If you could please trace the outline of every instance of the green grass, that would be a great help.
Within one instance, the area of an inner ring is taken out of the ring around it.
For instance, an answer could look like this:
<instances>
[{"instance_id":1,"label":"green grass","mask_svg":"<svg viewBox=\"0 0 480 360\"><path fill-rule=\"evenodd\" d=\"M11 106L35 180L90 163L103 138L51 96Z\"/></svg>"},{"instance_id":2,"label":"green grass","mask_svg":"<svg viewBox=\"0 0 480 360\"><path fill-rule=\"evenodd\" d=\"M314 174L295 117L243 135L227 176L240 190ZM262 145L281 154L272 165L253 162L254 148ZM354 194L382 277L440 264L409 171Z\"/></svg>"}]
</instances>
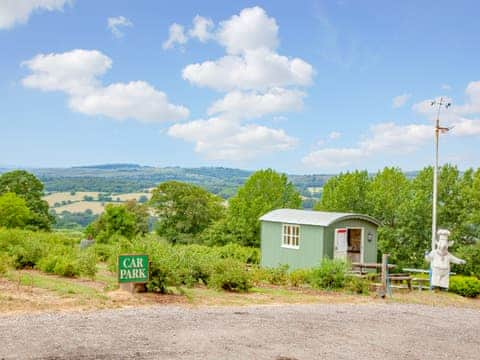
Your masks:
<instances>
[{"instance_id":1,"label":"green grass","mask_svg":"<svg viewBox=\"0 0 480 360\"><path fill-rule=\"evenodd\" d=\"M38 273L24 273L12 270L8 272L5 276L8 280L21 283L20 285L40 288L52 291L62 296L71 297L79 297L87 299L95 298L107 301L108 297L92 287L75 283L68 279L65 279L50 275L46 275Z\"/></svg>"}]
</instances>

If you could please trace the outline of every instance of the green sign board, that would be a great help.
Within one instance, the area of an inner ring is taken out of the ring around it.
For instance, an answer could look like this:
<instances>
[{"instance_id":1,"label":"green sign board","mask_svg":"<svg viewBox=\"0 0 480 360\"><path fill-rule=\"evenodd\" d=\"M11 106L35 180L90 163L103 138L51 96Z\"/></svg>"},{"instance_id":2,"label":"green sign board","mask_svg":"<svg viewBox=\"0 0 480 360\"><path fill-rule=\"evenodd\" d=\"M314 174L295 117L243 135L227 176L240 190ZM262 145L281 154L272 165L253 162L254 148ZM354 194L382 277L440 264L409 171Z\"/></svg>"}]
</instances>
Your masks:
<instances>
[{"instance_id":1,"label":"green sign board","mask_svg":"<svg viewBox=\"0 0 480 360\"><path fill-rule=\"evenodd\" d=\"M138 283L146 283L149 278L149 268L148 255L119 255L118 260L118 279L119 283L135 282Z\"/></svg>"}]
</instances>

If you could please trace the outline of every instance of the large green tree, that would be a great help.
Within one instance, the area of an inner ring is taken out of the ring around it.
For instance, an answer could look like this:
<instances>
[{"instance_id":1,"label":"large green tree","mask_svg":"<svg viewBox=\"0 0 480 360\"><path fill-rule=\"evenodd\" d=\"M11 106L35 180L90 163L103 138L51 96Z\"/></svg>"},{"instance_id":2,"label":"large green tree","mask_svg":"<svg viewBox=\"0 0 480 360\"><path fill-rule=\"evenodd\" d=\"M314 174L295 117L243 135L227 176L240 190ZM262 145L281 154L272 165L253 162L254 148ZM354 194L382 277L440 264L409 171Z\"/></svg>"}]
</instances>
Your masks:
<instances>
[{"instance_id":1,"label":"large green tree","mask_svg":"<svg viewBox=\"0 0 480 360\"><path fill-rule=\"evenodd\" d=\"M298 192L285 174L280 174L271 169L256 171L238 191L236 195L230 199L228 208L227 217L223 228L226 233L226 237L239 243L246 246L259 246L260 242L260 223L259 218L266 213L272 210L280 208L301 208L301 198Z\"/></svg>"},{"instance_id":2,"label":"large green tree","mask_svg":"<svg viewBox=\"0 0 480 360\"><path fill-rule=\"evenodd\" d=\"M49 214L49 207L47 202L42 199L44 186L34 175L26 171L20 170L8 172L0 176L0 194L11 192L24 199L30 211L30 217L26 225L27 226L34 229L50 230L54 217Z\"/></svg>"},{"instance_id":3,"label":"large green tree","mask_svg":"<svg viewBox=\"0 0 480 360\"><path fill-rule=\"evenodd\" d=\"M203 231L215 221L219 220L224 214L223 200L219 197L212 194L200 187L195 185L176 181L169 181L160 184L153 190L150 204L154 209L159 219L156 225L156 230L159 235L164 236L170 241L174 243L179 242L193 242L197 240L195 236Z\"/></svg>"},{"instance_id":4,"label":"large green tree","mask_svg":"<svg viewBox=\"0 0 480 360\"><path fill-rule=\"evenodd\" d=\"M108 242L113 235L120 235L130 239L137 235L142 235L148 232L148 208L144 205L137 203L134 199L124 204L110 204L106 205L105 210L102 215L87 227L86 231L87 235L90 235L100 242Z\"/></svg>"},{"instance_id":5,"label":"large green tree","mask_svg":"<svg viewBox=\"0 0 480 360\"><path fill-rule=\"evenodd\" d=\"M6 193L0 196L0 225L9 228L23 228L27 223L30 217L30 212L28 208L24 199L19 197L14 193Z\"/></svg>"},{"instance_id":6,"label":"large green tree","mask_svg":"<svg viewBox=\"0 0 480 360\"><path fill-rule=\"evenodd\" d=\"M369 188L370 182L369 176L367 171L355 171L341 174L331 178L324 185L321 199L315 206L315 210L363 213L369 213L369 205L367 201L367 193Z\"/></svg>"}]
</instances>

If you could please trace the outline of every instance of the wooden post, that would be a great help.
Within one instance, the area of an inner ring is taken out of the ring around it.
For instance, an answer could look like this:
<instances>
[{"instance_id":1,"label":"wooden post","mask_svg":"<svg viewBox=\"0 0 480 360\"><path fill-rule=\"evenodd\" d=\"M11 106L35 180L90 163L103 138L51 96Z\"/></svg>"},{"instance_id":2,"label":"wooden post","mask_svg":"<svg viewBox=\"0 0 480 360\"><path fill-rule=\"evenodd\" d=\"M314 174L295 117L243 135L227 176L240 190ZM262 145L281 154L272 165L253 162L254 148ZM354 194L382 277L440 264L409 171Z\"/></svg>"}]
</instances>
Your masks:
<instances>
[{"instance_id":1,"label":"wooden post","mask_svg":"<svg viewBox=\"0 0 480 360\"><path fill-rule=\"evenodd\" d=\"M388 280L388 260L389 254L383 254L382 256L381 277L381 286L379 289L379 296L383 297L384 299L387 294Z\"/></svg>"}]
</instances>

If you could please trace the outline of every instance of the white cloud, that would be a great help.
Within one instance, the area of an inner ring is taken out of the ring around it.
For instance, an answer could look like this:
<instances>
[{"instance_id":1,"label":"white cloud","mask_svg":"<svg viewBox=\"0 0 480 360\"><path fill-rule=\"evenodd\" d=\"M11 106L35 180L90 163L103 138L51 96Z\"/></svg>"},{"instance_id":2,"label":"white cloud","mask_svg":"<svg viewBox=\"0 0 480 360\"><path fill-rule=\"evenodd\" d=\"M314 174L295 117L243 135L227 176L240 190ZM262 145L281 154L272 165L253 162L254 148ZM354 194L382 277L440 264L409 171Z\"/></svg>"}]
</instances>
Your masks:
<instances>
[{"instance_id":1,"label":"white cloud","mask_svg":"<svg viewBox=\"0 0 480 360\"><path fill-rule=\"evenodd\" d=\"M85 50L77 49L61 54L42 54L22 63L33 73L22 79L22 84L26 87L38 89L45 91L62 91L69 95L69 104L72 109L88 115L101 115L116 119L135 119L142 122L155 122L182 119L188 117L188 109L182 106L173 105L169 103L165 94L155 89L147 83L142 81L135 81L127 83L114 83L107 86L102 85L98 77L106 72L111 66L112 62L109 57L96 50Z\"/></svg>"},{"instance_id":2,"label":"white cloud","mask_svg":"<svg viewBox=\"0 0 480 360\"><path fill-rule=\"evenodd\" d=\"M26 66L33 73L21 80L23 85L30 88L36 88L45 91L62 91L72 95L76 95L88 93L98 86L98 82L97 77L105 73L111 66L112 62L109 57L96 50L89 50L78 49L59 54L54 53L48 54L39 54L30 60L22 62L22 66Z\"/></svg>"},{"instance_id":3,"label":"white cloud","mask_svg":"<svg viewBox=\"0 0 480 360\"><path fill-rule=\"evenodd\" d=\"M451 86L448 84L442 84L441 87L442 90L451 90Z\"/></svg>"},{"instance_id":4,"label":"white cloud","mask_svg":"<svg viewBox=\"0 0 480 360\"><path fill-rule=\"evenodd\" d=\"M392 103L392 107L395 108L399 108L405 105L408 100L410 99L411 95L406 93L401 95L400 95L393 98Z\"/></svg>"},{"instance_id":5,"label":"white cloud","mask_svg":"<svg viewBox=\"0 0 480 360\"><path fill-rule=\"evenodd\" d=\"M306 93L298 89L312 84L314 73L313 67L304 60L281 55L275 52L279 43L278 34L278 27L274 18L269 17L261 7L242 9L239 14L219 23L217 31L213 31L214 25L212 20L197 16L193 21L193 28L187 32L190 38L195 37L204 42L211 39L215 41L225 48L226 54L221 58L188 65L182 70L182 77L193 85L210 88L226 93L224 97L214 102L207 111L208 115L213 117L207 120L198 120L183 124L176 124L167 131L170 136L194 143L196 152L209 159L238 160L253 158L262 154L291 149L298 141L281 129L276 129L245 122L268 115L301 110Z\"/></svg>"},{"instance_id":6,"label":"white cloud","mask_svg":"<svg viewBox=\"0 0 480 360\"><path fill-rule=\"evenodd\" d=\"M459 118L454 124L452 130L451 128L451 133L456 136L480 136L480 119L475 119Z\"/></svg>"},{"instance_id":7,"label":"white cloud","mask_svg":"<svg viewBox=\"0 0 480 360\"><path fill-rule=\"evenodd\" d=\"M227 93L225 97L213 103L208 110L209 115L224 113L234 116L248 119L261 117L267 114L292 111L293 110L300 110L303 106L303 99L306 95L305 93L297 90L291 90L280 88L272 88L265 93L251 92L246 93L238 91Z\"/></svg>"},{"instance_id":8,"label":"white cloud","mask_svg":"<svg viewBox=\"0 0 480 360\"><path fill-rule=\"evenodd\" d=\"M66 3L71 3L71 0L0 0L0 29L8 29L18 24L26 23L33 12L42 10L47 11L62 11Z\"/></svg>"},{"instance_id":9,"label":"white cloud","mask_svg":"<svg viewBox=\"0 0 480 360\"><path fill-rule=\"evenodd\" d=\"M341 137L341 133L337 131L333 131L328 135L329 139L334 140L335 140Z\"/></svg>"},{"instance_id":10,"label":"white cloud","mask_svg":"<svg viewBox=\"0 0 480 360\"><path fill-rule=\"evenodd\" d=\"M168 134L173 137L178 138L195 143L195 151L210 160L223 160L240 161L254 158L258 156L279 151L284 151L293 148L298 140L287 135L283 130L270 128L253 124L243 125L230 119L217 117L206 120L198 120L183 124L176 124L170 127Z\"/></svg>"},{"instance_id":11,"label":"white cloud","mask_svg":"<svg viewBox=\"0 0 480 360\"><path fill-rule=\"evenodd\" d=\"M162 45L163 49L168 49L172 48L177 44L181 45L185 44L188 40L187 36L185 34L184 28L183 26L176 23L174 23L170 26L169 31L169 37Z\"/></svg>"},{"instance_id":12,"label":"white cloud","mask_svg":"<svg viewBox=\"0 0 480 360\"><path fill-rule=\"evenodd\" d=\"M108 25L107 25L110 30L114 36L118 38L123 37L123 33L120 29L120 28L125 27L132 27L133 23L129 20L123 16L119 16L117 17L109 17L107 21Z\"/></svg>"},{"instance_id":13,"label":"white cloud","mask_svg":"<svg viewBox=\"0 0 480 360\"><path fill-rule=\"evenodd\" d=\"M188 31L189 37L196 38L201 42L205 42L213 37L212 31L214 24L212 20L201 16L197 14L193 20L193 28Z\"/></svg>"},{"instance_id":14,"label":"white cloud","mask_svg":"<svg viewBox=\"0 0 480 360\"><path fill-rule=\"evenodd\" d=\"M243 56L236 56L228 55L217 60L188 65L183 70L182 77L197 86L208 87L222 91L227 91L236 89L243 90L265 90L272 87L279 87L295 85L300 86L306 86L311 84L314 73L313 67L302 59L296 58L291 59L265 49L259 49L255 50L247 50Z\"/></svg>"},{"instance_id":15,"label":"white cloud","mask_svg":"<svg viewBox=\"0 0 480 360\"><path fill-rule=\"evenodd\" d=\"M303 158L302 162L307 165L318 168L337 169L345 167L380 153L389 153L406 154L414 151L424 144L427 140L432 138L433 134L433 130L430 126L413 124L409 125L397 125L393 123L382 123L370 127L370 134L355 147L343 148L326 148L317 150L310 153Z\"/></svg>"},{"instance_id":16,"label":"white cloud","mask_svg":"<svg viewBox=\"0 0 480 360\"><path fill-rule=\"evenodd\" d=\"M181 119L188 117L189 112L187 108L180 106L170 104L165 93L158 91L144 81L134 81L127 83L117 83L101 88L95 90L87 95L71 98L69 104L72 109L88 115L103 115L117 120L134 119L147 123L165 120Z\"/></svg>"},{"instance_id":17,"label":"white cloud","mask_svg":"<svg viewBox=\"0 0 480 360\"><path fill-rule=\"evenodd\" d=\"M278 27L274 18L269 17L261 7L245 8L237 15L232 16L229 20L223 21L219 24L220 28L217 34L218 42L226 48L227 53L232 54L240 54L245 51L249 50L264 49L275 50L278 45Z\"/></svg>"},{"instance_id":18,"label":"white cloud","mask_svg":"<svg viewBox=\"0 0 480 360\"><path fill-rule=\"evenodd\" d=\"M467 101L464 105L458 106L453 107L454 112L465 115L474 114L480 113L480 81L475 81L469 83L465 91L467 97Z\"/></svg>"}]
</instances>

